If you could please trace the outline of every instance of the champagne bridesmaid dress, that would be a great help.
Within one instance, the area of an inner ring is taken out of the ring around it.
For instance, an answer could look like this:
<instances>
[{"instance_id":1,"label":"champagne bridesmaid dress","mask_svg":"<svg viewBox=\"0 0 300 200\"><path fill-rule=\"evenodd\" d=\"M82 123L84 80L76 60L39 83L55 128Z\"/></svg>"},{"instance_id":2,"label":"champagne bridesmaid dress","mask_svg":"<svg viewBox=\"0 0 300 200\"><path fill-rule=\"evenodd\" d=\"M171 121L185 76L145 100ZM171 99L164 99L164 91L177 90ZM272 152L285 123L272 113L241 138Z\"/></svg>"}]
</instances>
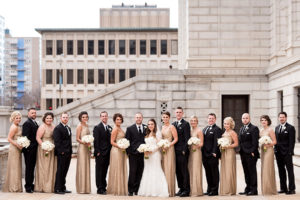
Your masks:
<instances>
[{"instance_id":1,"label":"champagne bridesmaid dress","mask_svg":"<svg viewBox=\"0 0 300 200\"><path fill-rule=\"evenodd\" d=\"M48 156L45 156L45 152L41 147L41 145L38 146L37 154L36 169L34 189L37 192L44 192L49 193L54 192L54 187L55 179L57 164L57 160L54 154L54 149L48 153ZM41 138L42 142L49 141L54 144L53 136L53 132L51 129L47 128L46 127L43 137Z\"/></svg>"},{"instance_id":2,"label":"champagne bridesmaid dress","mask_svg":"<svg viewBox=\"0 0 300 200\"><path fill-rule=\"evenodd\" d=\"M175 196L175 168L176 164L175 163L175 154L174 145L173 145L163 154L162 155L162 167L165 174L168 185L168 190L170 198ZM172 125L170 125L161 130L162 135L162 139L167 139L170 143L173 141L173 137L172 133L171 128Z\"/></svg>"},{"instance_id":3,"label":"champagne bridesmaid dress","mask_svg":"<svg viewBox=\"0 0 300 200\"><path fill-rule=\"evenodd\" d=\"M220 195L235 195L236 193L237 178L236 177L236 154L234 148L227 148L229 149L222 150L221 157L221 169L220 188ZM231 145L233 142L232 138L229 133L225 132L222 136L223 137L228 138L230 142Z\"/></svg>"},{"instance_id":4,"label":"champagne bridesmaid dress","mask_svg":"<svg viewBox=\"0 0 300 200\"><path fill-rule=\"evenodd\" d=\"M9 149L7 167L5 182L3 186L3 192L23 192L22 183L22 155L21 150L16 147L15 145L11 144L10 143ZM22 131L21 127L18 127L18 132L14 135L13 140L16 141L18 137L22 136ZM15 126L14 124L11 126Z\"/></svg>"},{"instance_id":5,"label":"champagne bridesmaid dress","mask_svg":"<svg viewBox=\"0 0 300 200\"><path fill-rule=\"evenodd\" d=\"M77 156L77 160L76 179L76 189L77 193L87 194L91 193L91 187L90 168L90 152L87 145L83 144L79 144L78 149ZM82 126L82 130L80 134L80 138L81 138L86 135L89 135L90 133L88 126Z\"/></svg>"},{"instance_id":6,"label":"champagne bridesmaid dress","mask_svg":"<svg viewBox=\"0 0 300 200\"><path fill-rule=\"evenodd\" d=\"M264 148L262 145L261 150L261 183L262 195L276 195L277 193L275 176L274 159L274 151L273 147L267 147L266 151L265 153ZM265 136L270 136L270 132L269 134L270 129L266 130L261 130L260 133L260 137Z\"/></svg>"}]
</instances>

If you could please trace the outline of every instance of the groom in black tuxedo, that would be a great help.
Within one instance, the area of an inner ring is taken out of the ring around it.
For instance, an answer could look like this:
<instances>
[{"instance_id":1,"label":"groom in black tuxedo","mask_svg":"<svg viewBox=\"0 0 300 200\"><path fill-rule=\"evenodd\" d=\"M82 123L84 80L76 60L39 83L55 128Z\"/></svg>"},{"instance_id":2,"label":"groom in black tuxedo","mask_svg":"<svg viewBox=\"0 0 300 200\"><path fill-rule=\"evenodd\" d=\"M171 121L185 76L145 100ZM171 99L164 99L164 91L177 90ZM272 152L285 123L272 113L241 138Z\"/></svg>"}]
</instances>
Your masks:
<instances>
[{"instance_id":1,"label":"groom in black tuxedo","mask_svg":"<svg viewBox=\"0 0 300 200\"><path fill-rule=\"evenodd\" d=\"M35 108L31 108L29 109L28 110L28 118L24 123L22 129L22 135L27 137L30 141L30 146L27 148L23 148L22 151L24 153L25 167L25 189L27 193L33 193L34 189L34 183L33 185L34 177L34 172L36 163L36 159L37 149L38 144L36 140L36 134L39 126L35 120L36 118L36 110Z\"/></svg>"},{"instance_id":2,"label":"groom in black tuxedo","mask_svg":"<svg viewBox=\"0 0 300 200\"><path fill-rule=\"evenodd\" d=\"M71 128L67 125L69 118L68 114L66 113L62 113L61 116L61 122L54 129L53 134L55 149L55 154L57 157L57 167L56 178L55 182L54 191L56 194L60 194L71 193L71 191L68 191L65 186L66 182L66 177L69 167L71 159L72 151L72 137Z\"/></svg>"},{"instance_id":3,"label":"groom in black tuxedo","mask_svg":"<svg viewBox=\"0 0 300 200\"><path fill-rule=\"evenodd\" d=\"M202 159L204 168L206 173L207 185L207 191L204 195L214 196L218 195L219 181L219 159L221 156L220 150L217 143L218 138L220 138L222 134L222 130L216 125L216 116L214 113L210 113L209 115L208 113L208 125L203 129L204 139L204 143L202 149Z\"/></svg>"},{"instance_id":4,"label":"groom in black tuxedo","mask_svg":"<svg viewBox=\"0 0 300 200\"><path fill-rule=\"evenodd\" d=\"M242 121L243 125L240 130L239 134L240 154L245 178L246 186L244 192L240 192L239 194L249 196L258 194L257 189L257 172L256 167L257 159L259 158L258 145L259 131L258 127L250 123L250 116L247 112L242 115Z\"/></svg>"},{"instance_id":5,"label":"groom in black tuxedo","mask_svg":"<svg viewBox=\"0 0 300 200\"><path fill-rule=\"evenodd\" d=\"M146 132L145 128L146 129L147 128L145 124L142 124L143 117L141 113L136 113L135 118L136 123L128 127L127 128L125 137L130 141L130 145L126 150L129 160L129 169L128 190L128 194L129 196L133 196L133 194L137 195L141 180L144 168L144 154L137 151L137 148L142 144L146 142L144 140Z\"/></svg>"},{"instance_id":6,"label":"groom in black tuxedo","mask_svg":"<svg viewBox=\"0 0 300 200\"><path fill-rule=\"evenodd\" d=\"M111 126L107 124L108 118L108 114L105 110L100 113L100 117L101 121L98 125L94 127L93 133L94 141L94 153L96 164L95 168L96 174L96 179L97 193L100 194L106 194L106 188L107 184L106 180L107 172L109 166L111 145L110 140L112 128Z\"/></svg>"},{"instance_id":7,"label":"groom in black tuxedo","mask_svg":"<svg viewBox=\"0 0 300 200\"><path fill-rule=\"evenodd\" d=\"M295 180L293 164L293 160L292 156L294 155L295 139L295 128L291 124L287 123L287 113L285 112L280 112L278 115L279 120L280 124L275 128L275 132L277 141L277 143L275 146L275 154L279 173L280 183L280 189L279 193L294 194L295 194ZM287 189L287 185L286 170L288 174L289 183L289 187Z\"/></svg>"},{"instance_id":8,"label":"groom in black tuxedo","mask_svg":"<svg viewBox=\"0 0 300 200\"><path fill-rule=\"evenodd\" d=\"M190 192L190 180L188 168L188 164L189 152L188 143L187 143L191 135L190 133L191 127L190 129L190 124L182 118L183 116L183 111L182 107L177 107L175 113L176 117L176 121L172 123L176 128L178 136L178 141L175 145L176 165L176 174L179 190L176 194L176 196L185 197L189 196Z\"/></svg>"}]
</instances>

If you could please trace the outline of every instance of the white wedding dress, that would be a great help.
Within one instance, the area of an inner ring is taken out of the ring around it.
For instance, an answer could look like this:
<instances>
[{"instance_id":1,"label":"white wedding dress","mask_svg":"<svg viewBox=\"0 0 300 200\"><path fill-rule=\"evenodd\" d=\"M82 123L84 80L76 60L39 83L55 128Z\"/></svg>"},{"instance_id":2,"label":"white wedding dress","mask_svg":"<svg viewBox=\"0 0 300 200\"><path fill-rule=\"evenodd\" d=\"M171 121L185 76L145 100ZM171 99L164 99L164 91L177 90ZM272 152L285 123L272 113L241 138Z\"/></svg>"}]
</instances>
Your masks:
<instances>
[{"instance_id":1,"label":"white wedding dress","mask_svg":"<svg viewBox=\"0 0 300 200\"><path fill-rule=\"evenodd\" d=\"M139 189L138 194L138 195L142 196L163 197L169 197L167 181L161 165L161 154L158 150L157 142L156 138L152 137L147 137L149 138L145 138L146 145L147 144L149 144L152 148L152 152L154 152L149 155L149 159L145 159L144 162L144 169Z\"/></svg>"}]
</instances>

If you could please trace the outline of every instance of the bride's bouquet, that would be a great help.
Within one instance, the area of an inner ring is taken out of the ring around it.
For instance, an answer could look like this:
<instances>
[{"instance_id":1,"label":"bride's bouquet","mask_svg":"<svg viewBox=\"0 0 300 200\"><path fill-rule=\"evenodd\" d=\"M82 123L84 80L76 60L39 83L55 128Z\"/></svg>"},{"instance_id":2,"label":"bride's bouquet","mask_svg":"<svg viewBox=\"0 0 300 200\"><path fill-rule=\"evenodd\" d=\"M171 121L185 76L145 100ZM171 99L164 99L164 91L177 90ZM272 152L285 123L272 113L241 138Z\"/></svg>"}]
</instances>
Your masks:
<instances>
[{"instance_id":1,"label":"bride's bouquet","mask_svg":"<svg viewBox=\"0 0 300 200\"><path fill-rule=\"evenodd\" d=\"M188 142L188 145L191 145L189 146L194 145L199 145L200 143L200 139L197 137L192 137L188 140L187 144ZM195 150L197 149L192 149L193 152L197 151Z\"/></svg>"},{"instance_id":2,"label":"bride's bouquet","mask_svg":"<svg viewBox=\"0 0 300 200\"><path fill-rule=\"evenodd\" d=\"M119 139L117 142L118 147L121 148L124 153L125 153L125 151L130 145L129 139L128 141L126 138L121 138L123 139Z\"/></svg>"},{"instance_id":3,"label":"bride's bouquet","mask_svg":"<svg viewBox=\"0 0 300 200\"><path fill-rule=\"evenodd\" d=\"M54 144L49 141L44 141L46 142L42 142L41 148L46 151L45 155L46 157L50 154L48 153L53 150L55 146Z\"/></svg>"},{"instance_id":4,"label":"bride's bouquet","mask_svg":"<svg viewBox=\"0 0 300 200\"><path fill-rule=\"evenodd\" d=\"M91 150L91 145L90 144L93 143L94 139L95 138L91 135L86 135L84 136L83 136L81 140L83 140L81 141L90 145L88 145L88 149Z\"/></svg>"},{"instance_id":5,"label":"bride's bouquet","mask_svg":"<svg viewBox=\"0 0 300 200\"><path fill-rule=\"evenodd\" d=\"M270 137L271 136L262 136L259 140L259 145L262 146L263 145L272 143L272 141ZM267 149L264 145L264 152L268 151L267 150Z\"/></svg>"},{"instance_id":6,"label":"bride's bouquet","mask_svg":"<svg viewBox=\"0 0 300 200\"><path fill-rule=\"evenodd\" d=\"M225 148L229 146L230 146L230 140L228 138L222 137L224 138L219 138L217 142L220 147L221 150L224 151L225 151Z\"/></svg>"},{"instance_id":7,"label":"bride's bouquet","mask_svg":"<svg viewBox=\"0 0 300 200\"><path fill-rule=\"evenodd\" d=\"M170 147L170 143L167 139L163 139L161 140L157 143L157 146L160 148L162 148L162 153L164 154L167 152L163 149L165 148L169 148Z\"/></svg>"},{"instance_id":8,"label":"bride's bouquet","mask_svg":"<svg viewBox=\"0 0 300 200\"><path fill-rule=\"evenodd\" d=\"M150 145L148 144L141 144L137 149L138 152L143 153L150 152L152 149ZM144 154L144 158L147 159L150 157L146 154Z\"/></svg>"},{"instance_id":9,"label":"bride's bouquet","mask_svg":"<svg viewBox=\"0 0 300 200\"><path fill-rule=\"evenodd\" d=\"M20 136L19 138L18 136L17 143L17 144L23 147L24 148L28 148L30 144L30 140L25 136Z\"/></svg>"}]
</instances>

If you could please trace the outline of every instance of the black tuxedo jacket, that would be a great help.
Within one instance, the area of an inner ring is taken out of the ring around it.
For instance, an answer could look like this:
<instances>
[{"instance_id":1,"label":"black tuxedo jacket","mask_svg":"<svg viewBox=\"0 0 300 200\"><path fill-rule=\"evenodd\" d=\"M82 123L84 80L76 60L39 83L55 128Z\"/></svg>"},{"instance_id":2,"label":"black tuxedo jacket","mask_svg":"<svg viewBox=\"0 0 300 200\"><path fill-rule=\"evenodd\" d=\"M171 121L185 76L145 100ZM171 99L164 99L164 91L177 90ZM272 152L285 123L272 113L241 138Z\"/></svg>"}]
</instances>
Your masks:
<instances>
[{"instance_id":1,"label":"black tuxedo jacket","mask_svg":"<svg viewBox=\"0 0 300 200\"><path fill-rule=\"evenodd\" d=\"M222 157L221 156L220 150L217 143L218 137L219 139L222 135L222 131L215 123L211 128L210 130L208 125L203 130L204 137L204 141L202 149L202 152L203 156L208 157L212 157L213 155L213 153L216 154L217 159L218 158Z\"/></svg>"},{"instance_id":2,"label":"black tuxedo jacket","mask_svg":"<svg viewBox=\"0 0 300 200\"><path fill-rule=\"evenodd\" d=\"M72 153L72 136L71 129L69 126L70 136L67 129L62 123L59 123L54 129L53 134L55 149L55 155L60 155L63 153L73 154Z\"/></svg>"},{"instance_id":3,"label":"black tuxedo jacket","mask_svg":"<svg viewBox=\"0 0 300 200\"><path fill-rule=\"evenodd\" d=\"M124 137L130 141L130 145L126 150L127 154L139 154L139 151L138 153L137 149L141 144L145 143L145 140L144 140L146 133L146 125L144 124L142 124L143 130L143 134L140 134L138 131L136 124L132 124L134 125L128 126L126 132L126 136Z\"/></svg>"},{"instance_id":4,"label":"black tuxedo jacket","mask_svg":"<svg viewBox=\"0 0 300 200\"><path fill-rule=\"evenodd\" d=\"M285 155L289 154L290 155L294 155L295 137L295 127L290 124L286 123L285 127L286 127L285 129L280 132L279 133L280 125L278 125L275 129L275 133L277 141L277 143L275 146L275 152L281 154L281 155Z\"/></svg>"},{"instance_id":5,"label":"black tuxedo jacket","mask_svg":"<svg viewBox=\"0 0 300 200\"><path fill-rule=\"evenodd\" d=\"M250 123L247 128L246 127L244 131L242 126L239 132L239 138L240 152L249 154L254 153L254 156L259 157L258 147L259 131L258 127Z\"/></svg>"},{"instance_id":6,"label":"black tuxedo jacket","mask_svg":"<svg viewBox=\"0 0 300 200\"><path fill-rule=\"evenodd\" d=\"M178 137L178 140L176 144L175 142L175 151L180 152L189 153L188 143L187 143L189 139L191 136L190 129L191 131L190 124L188 122L183 119L181 119L181 122L179 126L177 126L177 121L172 123L176 128Z\"/></svg>"},{"instance_id":7,"label":"black tuxedo jacket","mask_svg":"<svg viewBox=\"0 0 300 200\"><path fill-rule=\"evenodd\" d=\"M97 156L98 152L99 153L104 156L109 154L112 146L110 141L112 128L111 126L107 125L107 129L106 131L102 122L101 122L96 126L95 126L93 131L94 143L94 156Z\"/></svg>"},{"instance_id":8,"label":"black tuxedo jacket","mask_svg":"<svg viewBox=\"0 0 300 200\"><path fill-rule=\"evenodd\" d=\"M27 149L28 150L32 149L37 147L38 144L36 140L36 134L39 126L38 125L34 123L32 119L28 118L24 123L22 127L22 135L27 137L30 141L30 145ZM23 151L26 150L26 148L23 148Z\"/></svg>"}]
</instances>

